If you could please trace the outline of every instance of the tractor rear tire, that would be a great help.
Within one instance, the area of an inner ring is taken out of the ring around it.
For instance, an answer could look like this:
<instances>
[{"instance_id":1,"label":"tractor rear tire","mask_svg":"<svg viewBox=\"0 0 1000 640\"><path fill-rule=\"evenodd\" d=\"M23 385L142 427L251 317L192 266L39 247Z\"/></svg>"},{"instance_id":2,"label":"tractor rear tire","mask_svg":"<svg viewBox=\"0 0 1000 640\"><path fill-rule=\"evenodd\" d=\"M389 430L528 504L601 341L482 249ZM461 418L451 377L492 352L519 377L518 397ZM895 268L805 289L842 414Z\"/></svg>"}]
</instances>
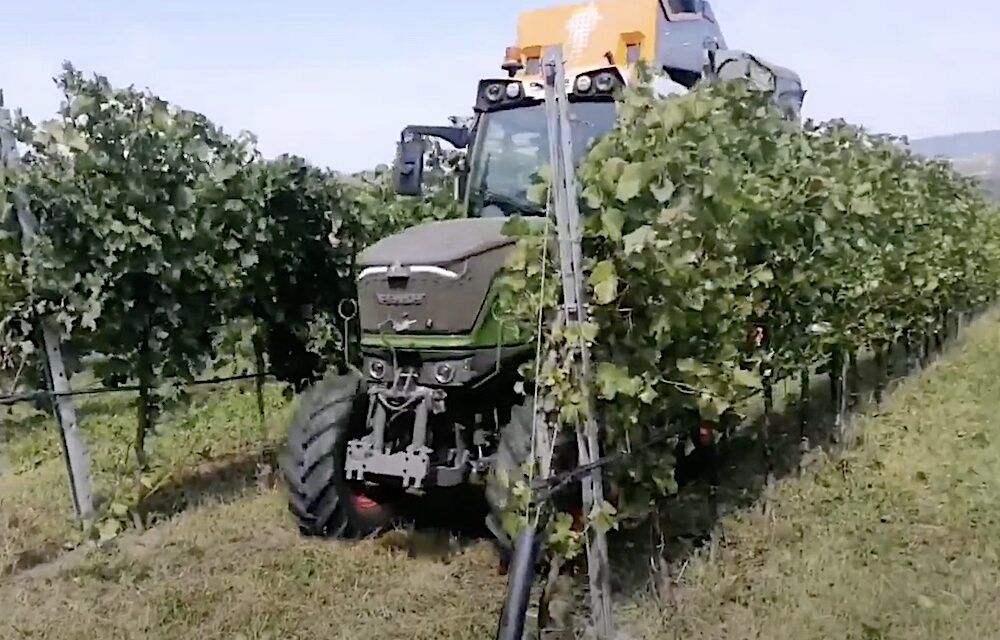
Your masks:
<instances>
[{"instance_id":1,"label":"tractor rear tire","mask_svg":"<svg viewBox=\"0 0 1000 640\"><path fill-rule=\"evenodd\" d=\"M346 448L349 440L363 433L367 399L360 374L353 371L347 375L329 375L307 391L302 398L290 425L287 448L280 464L288 493L289 509L304 535L340 539L356 539L370 536L391 525L394 518L392 506L376 502L361 492L359 483L349 483L345 477Z\"/></svg>"}]
</instances>

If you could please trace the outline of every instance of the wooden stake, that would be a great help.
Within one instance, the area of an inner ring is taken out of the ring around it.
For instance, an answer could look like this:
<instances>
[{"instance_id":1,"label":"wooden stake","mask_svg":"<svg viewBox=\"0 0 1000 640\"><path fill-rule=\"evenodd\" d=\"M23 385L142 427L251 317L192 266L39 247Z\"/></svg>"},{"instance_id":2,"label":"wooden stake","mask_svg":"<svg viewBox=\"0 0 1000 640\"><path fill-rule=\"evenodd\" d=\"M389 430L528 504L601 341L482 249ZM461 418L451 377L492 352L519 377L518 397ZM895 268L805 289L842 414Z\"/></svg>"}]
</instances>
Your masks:
<instances>
[{"instance_id":1,"label":"wooden stake","mask_svg":"<svg viewBox=\"0 0 1000 640\"><path fill-rule=\"evenodd\" d=\"M773 383L771 377L766 377L763 383L763 389L764 409L762 433L762 442L766 473L765 482L766 491L764 496L767 496L775 480L775 467L773 457L773 452L771 438L771 434L773 406ZM765 505L767 501L765 497Z\"/></svg>"},{"instance_id":2,"label":"wooden stake","mask_svg":"<svg viewBox=\"0 0 1000 640\"><path fill-rule=\"evenodd\" d=\"M810 377L808 369L802 369L799 376L800 380L799 411L799 432L801 461L804 463L806 455L810 448L807 432L810 404L809 400L810 390Z\"/></svg>"},{"instance_id":3,"label":"wooden stake","mask_svg":"<svg viewBox=\"0 0 1000 640\"><path fill-rule=\"evenodd\" d=\"M848 359L848 366L846 374L847 408L850 412L856 410L860 403L859 396L861 388L861 382L860 371L857 356L857 351L853 349L849 352Z\"/></svg>"},{"instance_id":4,"label":"wooden stake","mask_svg":"<svg viewBox=\"0 0 1000 640\"><path fill-rule=\"evenodd\" d=\"M877 405L882 405L887 379L890 373L887 364L887 345L880 343L875 346L875 356L876 378L874 392L874 400Z\"/></svg>"}]
</instances>

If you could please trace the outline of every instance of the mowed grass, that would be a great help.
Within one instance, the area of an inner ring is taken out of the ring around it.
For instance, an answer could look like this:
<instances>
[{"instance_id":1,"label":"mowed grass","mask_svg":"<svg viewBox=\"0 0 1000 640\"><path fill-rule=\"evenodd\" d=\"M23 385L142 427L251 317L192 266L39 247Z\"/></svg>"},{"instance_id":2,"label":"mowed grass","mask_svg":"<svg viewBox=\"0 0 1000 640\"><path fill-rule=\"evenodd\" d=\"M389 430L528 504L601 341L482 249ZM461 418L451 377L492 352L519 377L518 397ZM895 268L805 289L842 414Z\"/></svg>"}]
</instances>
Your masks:
<instances>
[{"instance_id":1,"label":"mowed grass","mask_svg":"<svg viewBox=\"0 0 1000 640\"><path fill-rule=\"evenodd\" d=\"M243 461L261 461L261 452L279 446L289 408L276 390L269 391L268 425L259 424L252 392L234 386L199 395L193 408L172 411L153 449L177 468L175 483L165 491L180 502L147 532L129 531L106 548L64 553L63 544L75 536L57 439L50 431L25 428L7 440L8 470L0 472L0 556L22 566L0 579L0 638L177 638L235 639L336 638L488 638L493 636L506 580L497 573L495 553L486 542L473 542L447 559L411 558L387 540L345 544L302 539L289 519L281 491L242 469ZM618 593L617 617L633 638L918 639L1000 637L1000 442L1000 315L990 314L971 326L963 339L929 369L902 383L876 413L858 420L859 443L838 458L819 461L801 477L780 481L769 498L767 516L759 503L732 513L720 523L718 550L675 559L679 577L670 602L657 602L643 591ZM85 423L94 453L97 485L108 487L125 448L114 440L129 441L135 416L127 399L111 400L103 406L88 405Z\"/></svg>"},{"instance_id":2,"label":"mowed grass","mask_svg":"<svg viewBox=\"0 0 1000 640\"><path fill-rule=\"evenodd\" d=\"M229 639L344 638L481 638L493 635L505 586L492 545L477 541L445 557L409 558L407 542L397 536L355 544L337 544L300 537L273 472L274 450L281 446L291 406L276 387L267 389L268 421L261 426L251 385L229 385L198 392L190 406L175 408L164 416L159 434L150 444L151 460L174 471L157 502L166 510L147 531L130 530L102 549L80 544L55 428L46 418L23 411L5 425L5 469L0 476L0 638L212 638ZM128 450L136 420L131 397L114 396L81 402L81 416L93 461L95 488L106 495L135 464Z\"/></svg>"},{"instance_id":3,"label":"mowed grass","mask_svg":"<svg viewBox=\"0 0 1000 640\"><path fill-rule=\"evenodd\" d=\"M493 635L505 580L498 575L494 551L488 545L477 545L451 556L450 562L409 558L405 552L370 541L351 545L302 539L286 517L283 495L268 490L233 502L197 508L141 536L122 537L116 550L91 552L85 560L56 571L14 576L0 587L0 638L74 639L111 638L282 639L483 639Z\"/></svg>"},{"instance_id":4,"label":"mowed grass","mask_svg":"<svg viewBox=\"0 0 1000 640\"><path fill-rule=\"evenodd\" d=\"M640 637L654 639L681 638L772 639L978 639L1000 637L1000 488L1000 319L993 313L972 326L962 341L930 368L899 386L878 412L858 420L859 442L844 455L821 462L803 477L780 482L774 490L767 516L759 504L723 520L714 561L701 551L685 565L671 603L641 597L624 612Z\"/></svg>"},{"instance_id":5,"label":"mowed grass","mask_svg":"<svg viewBox=\"0 0 1000 640\"><path fill-rule=\"evenodd\" d=\"M252 482L260 464L266 464L282 441L290 407L275 384L267 387L265 397L267 419L262 425L251 383L197 389L187 403L166 410L148 444L151 465L165 481L147 501L153 520L179 512L188 505L240 493ZM0 474L0 581L3 576L45 561L82 542L83 536L76 522L57 429L50 417L21 405L0 416L0 448L4 454ZM138 470L131 447L135 435L136 415L133 393L82 397L78 403L79 421L89 448L93 489L98 498L111 499L124 488L135 487Z\"/></svg>"}]
</instances>

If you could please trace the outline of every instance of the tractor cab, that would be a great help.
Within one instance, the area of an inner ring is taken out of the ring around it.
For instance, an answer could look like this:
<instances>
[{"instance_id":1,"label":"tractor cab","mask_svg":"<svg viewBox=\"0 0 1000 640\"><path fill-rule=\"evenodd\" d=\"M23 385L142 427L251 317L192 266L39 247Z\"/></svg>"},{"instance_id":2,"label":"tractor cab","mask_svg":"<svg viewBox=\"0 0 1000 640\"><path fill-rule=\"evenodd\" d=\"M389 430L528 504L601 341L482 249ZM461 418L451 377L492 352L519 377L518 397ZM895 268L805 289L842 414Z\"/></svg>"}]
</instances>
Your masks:
<instances>
[{"instance_id":1,"label":"tractor cab","mask_svg":"<svg viewBox=\"0 0 1000 640\"><path fill-rule=\"evenodd\" d=\"M566 62L574 156L579 162L596 139L613 129L617 115L614 94L635 78L636 65L643 63L665 72L676 87L688 90L704 76L707 49L724 49L726 44L707 0L605 0L550 8L522 14L519 19L517 45L507 49L502 67L508 77L482 80L478 85L473 117L468 127L407 127L402 133L395 169L397 192L403 195L420 195L426 136L440 137L466 153L457 176L467 218L538 215L542 210L527 198L527 191L549 160L549 143L543 84L543 53L547 47L562 43Z\"/></svg>"},{"instance_id":2,"label":"tractor cab","mask_svg":"<svg viewBox=\"0 0 1000 640\"><path fill-rule=\"evenodd\" d=\"M507 217L511 215L538 215L543 210L528 198L528 189L539 179L540 173L549 162L550 151L546 108L542 98L530 95L521 79L484 81L480 85L480 99L477 109L478 116L468 157L468 178L465 201L469 217ZM610 68L584 75L570 96L569 110L575 160L579 162L596 139L614 129L617 113L613 93L624 84L616 69ZM578 89L583 86L589 88L585 92Z\"/></svg>"}]
</instances>

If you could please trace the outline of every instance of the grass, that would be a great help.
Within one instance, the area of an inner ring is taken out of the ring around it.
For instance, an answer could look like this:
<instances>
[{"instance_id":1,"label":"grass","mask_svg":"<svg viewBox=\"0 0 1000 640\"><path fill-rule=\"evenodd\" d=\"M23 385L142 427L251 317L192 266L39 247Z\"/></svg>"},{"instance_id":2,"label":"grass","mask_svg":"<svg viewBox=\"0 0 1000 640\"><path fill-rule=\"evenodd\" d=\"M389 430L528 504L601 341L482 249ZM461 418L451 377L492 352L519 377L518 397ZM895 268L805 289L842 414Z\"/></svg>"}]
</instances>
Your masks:
<instances>
[{"instance_id":1,"label":"grass","mask_svg":"<svg viewBox=\"0 0 1000 640\"><path fill-rule=\"evenodd\" d=\"M190 403L168 410L159 422L157 433L150 438L151 466L157 469L164 482L157 492L143 500L148 525L211 497L236 494L252 483L260 465L269 463L269 457L282 438L289 407L277 386L268 387L265 396L269 420L261 425L251 383L200 389L190 397ZM75 520L56 426L46 415L21 408L0 421L0 441L6 469L0 480L0 576L40 563L83 541ZM78 412L90 453L94 493L108 501L135 487L138 471L131 448L137 419L132 394L84 397L78 404Z\"/></svg>"},{"instance_id":2,"label":"grass","mask_svg":"<svg viewBox=\"0 0 1000 640\"><path fill-rule=\"evenodd\" d=\"M227 504L203 505L138 538L121 538L115 551L89 553L85 560L48 576L16 576L0 589L0 637L45 639L136 638L274 639L321 637L335 639L485 638L492 635L504 582L498 575L492 550L481 543L457 554L448 563L408 558L406 553L371 541L350 546L303 540L286 519L283 497L275 491L267 491Z\"/></svg>"},{"instance_id":3,"label":"grass","mask_svg":"<svg viewBox=\"0 0 1000 640\"><path fill-rule=\"evenodd\" d=\"M704 551L689 559L670 602L641 597L629 607L628 615L643 638L751 638L954 639L998 637L1000 618L994 603L1000 598L1000 355L1000 322L994 314L972 326L965 341L921 375L903 383L876 414L859 420L860 442L840 458L821 461L802 478L779 482L769 502L769 514L757 506L736 512L723 521L714 560Z\"/></svg>"},{"instance_id":4,"label":"grass","mask_svg":"<svg viewBox=\"0 0 1000 640\"><path fill-rule=\"evenodd\" d=\"M277 389L268 390L269 423L260 426L251 389L237 385L200 394L191 408L172 410L153 446L158 461L174 470L154 510L161 514L146 531L129 531L102 549L86 546L68 555L63 545L76 541L57 438L41 419L21 415L5 437L6 471L0 471L0 568L0 612L0 638L168 638L194 636L207 639L352 638L492 638L505 584L489 544L474 540L446 559L410 558L389 538L350 545L303 540L291 525L280 490L258 480L261 461L280 440L288 408ZM766 516L756 486L727 489L720 495L731 509L718 526L715 553L673 544L675 585L663 600L649 595L644 574L619 578L618 617L635 638L783 638L920 639L997 637L1000 618L993 605L1000 596L1000 371L1000 316L991 315L972 325L963 340L929 369L901 384L876 413L858 420L859 442L841 457L820 457L800 478L787 463L789 475L770 490ZM84 422L94 459L96 485L106 492L115 486L116 470L125 453L135 418L128 397L86 401ZM694 523L671 521L671 534L693 537L713 520L700 513ZM648 567L644 550L619 544L615 555ZM726 464L749 466L757 448L734 451ZM697 509L670 508L667 513L693 513Z\"/></svg>"}]
</instances>

